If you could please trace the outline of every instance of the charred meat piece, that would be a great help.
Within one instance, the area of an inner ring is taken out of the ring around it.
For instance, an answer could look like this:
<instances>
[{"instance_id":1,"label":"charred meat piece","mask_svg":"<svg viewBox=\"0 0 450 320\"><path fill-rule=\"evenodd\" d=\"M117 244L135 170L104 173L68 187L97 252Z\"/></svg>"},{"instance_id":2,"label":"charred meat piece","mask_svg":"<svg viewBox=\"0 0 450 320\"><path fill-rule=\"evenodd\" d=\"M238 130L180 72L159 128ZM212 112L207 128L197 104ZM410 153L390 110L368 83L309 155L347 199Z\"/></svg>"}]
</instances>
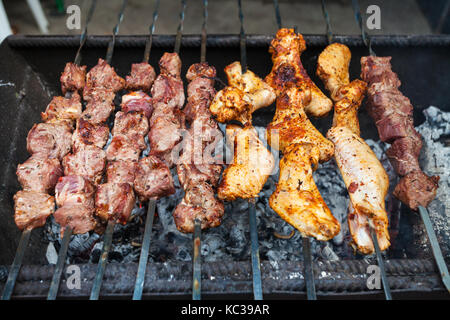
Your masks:
<instances>
[{"instance_id":1,"label":"charred meat piece","mask_svg":"<svg viewBox=\"0 0 450 320\"><path fill-rule=\"evenodd\" d=\"M85 98L88 102L86 108L82 114L82 117L86 120L92 123L99 123L106 122L112 112L114 111L115 107L113 102L115 95L113 91L102 89L90 90L90 94L86 96L86 91L85 94Z\"/></svg>"},{"instance_id":2,"label":"charred meat piece","mask_svg":"<svg viewBox=\"0 0 450 320\"><path fill-rule=\"evenodd\" d=\"M313 82L308 75L301 62L301 55L306 49L306 45L302 35L295 33L294 29L283 28L278 30L276 36L272 41L269 50L272 56L273 66L270 74L264 79L276 92L277 96L290 86L295 86L300 89L310 91L311 97L309 102L305 107L306 114L318 117L326 116L328 112L332 109L332 101L326 97L323 93Z\"/></svg>"},{"instance_id":3,"label":"charred meat piece","mask_svg":"<svg viewBox=\"0 0 450 320\"><path fill-rule=\"evenodd\" d=\"M103 148L108 140L109 134L109 128L105 123L94 124L81 118L77 122L76 130L74 132L72 138L73 149L75 152L84 145L90 145L95 146L99 148Z\"/></svg>"},{"instance_id":4,"label":"charred meat piece","mask_svg":"<svg viewBox=\"0 0 450 320\"><path fill-rule=\"evenodd\" d=\"M127 183L115 183L107 182L109 183L102 184L98 186L95 198L95 207L96 215L101 219L105 221L111 220L118 223L125 225L127 222L135 203L135 197L132 186Z\"/></svg>"},{"instance_id":5,"label":"charred meat piece","mask_svg":"<svg viewBox=\"0 0 450 320\"><path fill-rule=\"evenodd\" d=\"M131 71L130 75L126 77L126 89L132 91L137 90L141 90L145 92L149 92L154 81L156 77L156 74L152 66L146 62L132 64Z\"/></svg>"},{"instance_id":6,"label":"charred meat piece","mask_svg":"<svg viewBox=\"0 0 450 320\"><path fill-rule=\"evenodd\" d=\"M145 93L141 91L135 91L122 96L121 108L123 112L127 113L135 111L136 112L143 112L148 119L151 117L153 110L153 102L151 98Z\"/></svg>"},{"instance_id":7,"label":"charred meat piece","mask_svg":"<svg viewBox=\"0 0 450 320\"><path fill-rule=\"evenodd\" d=\"M84 145L83 147L78 149L77 152L66 155L63 160L64 173L67 177L67 175L79 175L87 179L95 185L99 184L102 178L103 173L105 169L106 161L106 156L105 151L95 146L88 145Z\"/></svg>"},{"instance_id":8,"label":"charred meat piece","mask_svg":"<svg viewBox=\"0 0 450 320\"><path fill-rule=\"evenodd\" d=\"M64 122L60 122L58 123L42 123L34 124L27 137L27 149L30 154L39 154L41 157L56 158L60 160L71 150L71 141L72 137L71 128Z\"/></svg>"},{"instance_id":9,"label":"charred meat piece","mask_svg":"<svg viewBox=\"0 0 450 320\"><path fill-rule=\"evenodd\" d=\"M50 122L67 121L69 125L73 125L73 122L81 116L82 111L82 107L80 95L78 93L74 92L71 97L72 98L67 98L59 96L54 97L51 101L47 107L45 112L41 114L42 121L46 122Z\"/></svg>"},{"instance_id":10,"label":"charred meat piece","mask_svg":"<svg viewBox=\"0 0 450 320\"><path fill-rule=\"evenodd\" d=\"M101 88L110 90L116 92L122 90L125 86L125 80L119 76L118 76L113 67L112 67L103 59L99 58L97 65L92 68L86 75L86 85L84 89L88 91L92 88Z\"/></svg>"},{"instance_id":11,"label":"charred meat piece","mask_svg":"<svg viewBox=\"0 0 450 320\"><path fill-rule=\"evenodd\" d=\"M134 185L135 175L137 168L137 162L131 161L120 161L115 161L107 163L106 174L108 183L127 183L133 186Z\"/></svg>"},{"instance_id":12,"label":"charred meat piece","mask_svg":"<svg viewBox=\"0 0 450 320\"><path fill-rule=\"evenodd\" d=\"M148 121L144 114L140 112L135 112L127 113L119 111L115 116L114 126L112 130L113 136L120 135L124 135L131 141L138 145L141 150L144 150L146 147L144 136L149 132L149 126Z\"/></svg>"},{"instance_id":13,"label":"charred meat piece","mask_svg":"<svg viewBox=\"0 0 450 320\"><path fill-rule=\"evenodd\" d=\"M61 85L61 89L64 95L69 91L80 91L84 88L85 84L86 72L86 66L80 66L70 62L67 63L63 72L60 78Z\"/></svg>"},{"instance_id":14,"label":"charred meat piece","mask_svg":"<svg viewBox=\"0 0 450 320\"><path fill-rule=\"evenodd\" d=\"M136 192L139 196L140 201L146 201L150 199L158 199L175 193L175 189L172 175L167 165L158 158L154 156L149 156L139 160L135 176L134 187Z\"/></svg>"},{"instance_id":15,"label":"charred meat piece","mask_svg":"<svg viewBox=\"0 0 450 320\"><path fill-rule=\"evenodd\" d=\"M165 53L164 53L159 62L160 72L165 75L169 75L173 77L180 78L181 74L181 64L182 66L181 60L178 54L176 53L171 53L167 52Z\"/></svg>"},{"instance_id":16,"label":"charred meat piece","mask_svg":"<svg viewBox=\"0 0 450 320\"><path fill-rule=\"evenodd\" d=\"M90 231L96 229L97 223L94 217L95 209L93 206L82 204L77 205L71 205L65 206L58 208L54 214L55 222L61 226L61 237L63 237L64 231L66 226L72 227L72 234L83 234Z\"/></svg>"},{"instance_id":17,"label":"charred meat piece","mask_svg":"<svg viewBox=\"0 0 450 320\"><path fill-rule=\"evenodd\" d=\"M21 190L14 195L15 223L20 230L27 230L40 227L44 225L48 216L55 212L55 204L54 197L44 193L33 191L25 191Z\"/></svg>"},{"instance_id":18,"label":"charred meat piece","mask_svg":"<svg viewBox=\"0 0 450 320\"><path fill-rule=\"evenodd\" d=\"M67 175L60 178L55 188L55 193L56 203L59 207L77 205L83 205L93 207L94 205L94 195L95 189L93 185L86 179L81 176L75 175Z\"/></svg>"},{"instance_id":19,"label":"charred meat piece","mask_svg":"<svg viewBox=\"0 0 450 320\"><path fill-rule=\"evenodd\" d=\"M106 151L106 157L108 161L120 161L118 160L127 161L132 161L136 162L139 160L139 156L141 151L141 148L138 143L130 140L127 136L120 134L113 136L112 140Z\"/></svg>"},{"instance_id":20,"label":"charred meat piece","mask_svg":"<svg viewBox=\"0 0 450 320\"><path fill-rule=\"evenodd\" d=\"M395 170L402 178L394 191L394 195L412 209L416 211L419 205L425 207L435 198L439 180L438 176L428 177L420 168L418 159L422 143L420 134L414 128L412 113L413 107L409 99L402 94L398 88L402 84L397 76L392 70L390 61L392 57L377 57L370 56L361 58L361 76L368 84L368 108L369 114L375 121L381 141L392 143L387 154Z\"/></svg>"},{"instance_id":21,"label":"charred meat piece","mask_svg":"<svg viewBox=\"0 0 450 320\"><path fill-rule=\"evenodd\" d=\"M38 192L47 193L53 192L55 186L58 180L63 174L63 170L59 160L54 158L48 158L37 155L34 155L23 163L18 165L16 173L19 181L24 190L30 190Z\"/></svg>"},{"instance_id":22,"label":"charred meat piece","mask_svg":"<svg viewBox=\"0 0 450 320\"><path fill-rule=\"evenodd\" d=\"M201 220L201 229L211 228L219 226L221 223L221 219L224 213L224 204L214 196L214 190L210 183L204 182L190 184L185 191L185 195L181 203L176 208L173 215L176 226L179 231L186 233L194 233L194 223L196 218Z\"/></svg>"}]
</instances>

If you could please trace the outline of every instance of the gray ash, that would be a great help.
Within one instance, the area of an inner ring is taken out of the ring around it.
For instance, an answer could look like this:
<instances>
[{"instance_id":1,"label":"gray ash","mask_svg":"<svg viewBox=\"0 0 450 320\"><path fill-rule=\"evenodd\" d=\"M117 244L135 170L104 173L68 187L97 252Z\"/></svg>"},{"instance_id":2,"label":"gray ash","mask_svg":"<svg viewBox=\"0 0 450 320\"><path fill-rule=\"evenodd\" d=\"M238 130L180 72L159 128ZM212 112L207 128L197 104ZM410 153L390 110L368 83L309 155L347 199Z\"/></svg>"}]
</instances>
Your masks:
<instances>
[{"instance_id":1,"label":"gray ash","mask_svg":"<svg viewBox=\"0 0 450 320\"><path fill-rule=\"evenodd\" d=\"M429 206L430 214L442 244L448 244L442 247L445 254L449 255L449 227L450 205L449 201L450 147L445 142L450 133L450 113L444 113L433 106L425 110L426 121L416 129L424 136L424 147L421 159L421 164L427 174L436 174L441 176L437 199ZM323 197L333 214L341 222L341 233L330 242L312 241L311 249L315 260L362 259L374 259L357 255L349 245L350 240L347 223L347 209L349 200L346 188L334 160L319 166L313 176ZM203 261L250 260L250 243L248 213L248 201L238 200L224 205L226 210L221 226L203 231L201 249ZM268 200L275 188L278 177L277 172L268 179L256 202L256 211L261 259L271 261L275 266L278 260L289 260L298 261L302 260L302 238L297 230L290 239L278 239L275 234L288 235L295 229L277 215L269 206ZM175 169L172 170L176 187L176 193L157 202L149 261L192 261L192 235L179 232L176 227L171 214L184 195L183 191L179 184ZM131 221L125 226L117 225L115 230L110 260L121 262L137 262L140 254L140 246L145 226L146 204L141 208L137 202ZM102 237L93 233L73 236L69 245L68 263L97 262L103 245ZM407 254L406 247L410 246L408 238L400 237L396 240L395 235L400 232L400 222L405 223L405 219L400 217L399 203L391 196L387 197L387 206L390 216L390 227L392 243L391 249L387 253L390 258L416 258ZM381 161L389 175L391 188L395 187L398 178L392 168L385 154L388 144L367 140L367 142ZM59 226L51 219L46 227L47 236L58 251L60 246ZM256 127L262 140L266 128Z\"/></svg>"}]
</instances>

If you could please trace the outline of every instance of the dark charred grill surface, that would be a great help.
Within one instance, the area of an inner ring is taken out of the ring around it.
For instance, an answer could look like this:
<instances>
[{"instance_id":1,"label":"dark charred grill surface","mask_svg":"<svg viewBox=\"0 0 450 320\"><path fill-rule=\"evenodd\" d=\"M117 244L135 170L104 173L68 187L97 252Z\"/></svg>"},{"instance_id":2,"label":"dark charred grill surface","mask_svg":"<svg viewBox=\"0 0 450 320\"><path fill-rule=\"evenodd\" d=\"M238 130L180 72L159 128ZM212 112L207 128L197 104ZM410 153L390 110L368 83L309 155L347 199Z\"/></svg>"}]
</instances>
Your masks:
<instances>
[{"instance_id":1,"label":"dark charred grill surface","mask_svg":"<svg viewBox=\"0 0 450 320\"><path fill-rule=\"evenodd\" d=\"M10 38L0 46L0 69L4 71L0 77L0 96L4 115L0 119L0 162L1 166L0 213L0 265L9 266L13 259L20 234L14 222L12 197L20 188L15 172L18 163L23 163L29 156L26 149L26 137L33 124L41 121L40 116L53 97L60 94L59 79L69 57L74 55L80 37L27 37L19 36ZM450 85L450 62L447 57L450 49L450 37L436 36L426 38L420 37L373 37L373 45L379 55L392 56L393 68L402 80L402 92L412 101L415 127L425 121L423 110L433 105L450 112L445 92ZM413 295L424 297L428 294L444 292L419 218L404 207L400 210L391 202L391 223L397 226L390 231L398 233L393 246L388 252L387 270L394 297ZM244 245L248 240L246 220L230 211L238 211L244 204L239 202L234 205L227 205L223 226L214 229L223 228L230 250L232 259L217 257L217 262L210 262L212 247L201 248L205 259L202 270L202 291L206 296L221 297L226 294L251 298L252 287L249 248ZM181 245L191 246L190 240L176 233L174 224L162 225L162 219L156 219L144 294L150 296L188 296L192 287L190 251L177 251ZM313 245L318 296L364 296L382 297L366 288L367 263L351 253L337 252L341 261L329 261L316 254L321 250ZM132 240L140 241L144 225L138 221L146 207L137 210L138 215L125 226L118 226L110 258L112 263L107 266L102 295L130 297L137 269L136 264L140 248L130 249ZM16 287L17 297L46 297L53 270L46 259L46 250L51 239L58 251L59 229L53 230L47 226L33 231ZM284 261L290 258L301 260L301 248L292 248L292 252L276 261L265 248L261 253L264 297L304 297L303 267L301 261ZM89 238L77 238L80 246L73 252L76 256L69 257L73 263L79 263L87 281L83 281L81 290L69 291L63 283L59 294L64 297L85 297L89 295L96 266L82 263L99 261L101 238L94 236ZM223 68L231 62L239 59L239 36L212 36L208 37L208 62L216 68L219 78L225 79ZM118 36L112 66L121 77L128 75L131 64L140 61L146 37L130 37ZM247 43L249 68L262 78L270 72L271 62L267 49L272 36L249 36ZM280 219L270 212L260 213L257 206L259 238L263 249L268 243L277 246L286 242L273 236L274 231L286 233L285 229L274 228ZM320 80L315 77L316 58L326 45L325 36L304 36L308 48L302 55L302 63L314 82L323 90ZM89 69L96 65L99 57L103 56L110 37L89 37L83 52L83 62ZM337 36L335 40L349 45L352 52L350 78L356 78L360 73L359 59L368 53L360 38ZM183 37L181 58L183 62L181 74L185 75L189 66L198 61L200 37ZM163 53L171 49L175 37L155 36L150 63L159 75L158 62ZM359 117L364 139L379 140L377 130L363 103ZM273 117L273 106L256 111L253 117L254 126L267 126ZM313 124L324 134L331 125L332 115L322 119L312 119ZM436 229L445 258L450 256L449 241L441 229ZM158 208L165 208L172 213L176 202L171 197L159 201ZM8 267L0 268L0 288L4 285ZM216 234L206 231L204 243L215 244L211 240ZM176 178L177 193L173 197L180 196L179 183ZM444 211L444 203L433 206ZM114 103L120 105L120 93ZM274 223L266 225L268 216ZM216 89L221 89L220 83L216 81ZM119 281L116 274L124 275ZM48 226L53 224L49 217ZM165 229L170 231L162 236ZM187 82L182 76L185 87Z\"/></svg>"}]
</instances>

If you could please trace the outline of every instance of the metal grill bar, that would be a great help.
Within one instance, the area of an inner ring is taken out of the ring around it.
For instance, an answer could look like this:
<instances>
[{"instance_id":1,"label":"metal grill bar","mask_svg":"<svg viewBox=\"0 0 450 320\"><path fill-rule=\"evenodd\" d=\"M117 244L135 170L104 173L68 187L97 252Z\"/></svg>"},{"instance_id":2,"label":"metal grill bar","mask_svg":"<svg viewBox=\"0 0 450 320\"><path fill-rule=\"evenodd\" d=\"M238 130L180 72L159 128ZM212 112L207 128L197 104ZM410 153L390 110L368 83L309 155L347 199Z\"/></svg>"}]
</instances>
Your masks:
<instances>
[{"instance_id":1,"label":"metal grill bar","mask_svg":"<svg viewBox=\"0 0 450 320\"><path fill-rule=\"evenodd\" d=\"M152 23L149 29L150 33L148 39L147 39L145 48L144 53L144 57L143 62L148 62L149 60L152 44L153 40L153 36L155 29L155 24L157 20L158 16L158 12L160 1L161 0L157 0L155 6L155 10L154 8Z\"/></svg>"},{"instance_id":2,"label":"metal grill bar","mask_svg":"<svg viewBox=\"0 0 450 320\"><path fill-rule=\"evenodd\" d=\"M16 280L21 267L25 251L29 241L32 229L26 230L22 232L17 251L9 272L7 281L4 288L2 296L2 300L9 300L13 292Z\"/></svg>"},{"instance_id":3,"label":"metal grill bar","mask_svg":"<svg viewBox=\"0 0 450 320\"><path fill-rule=\"evenodd\" d=\"M46 300L55 300L57 295L64 266L66 258L72 232L72 228L68 226L65 229L64 234L59 252L56 266L51 283L48 295Z\"/></svg>"}]
</instances>

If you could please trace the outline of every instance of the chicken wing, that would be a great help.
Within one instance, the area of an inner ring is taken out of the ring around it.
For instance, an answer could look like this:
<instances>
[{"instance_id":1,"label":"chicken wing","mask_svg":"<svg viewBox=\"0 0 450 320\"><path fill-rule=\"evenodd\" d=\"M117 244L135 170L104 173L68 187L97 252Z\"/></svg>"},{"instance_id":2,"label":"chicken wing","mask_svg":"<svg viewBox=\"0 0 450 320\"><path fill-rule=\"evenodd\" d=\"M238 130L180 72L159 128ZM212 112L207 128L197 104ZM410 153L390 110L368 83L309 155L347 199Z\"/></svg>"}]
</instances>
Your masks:
<instances>
[{"instance_id":1,"label":"chicken wing","mask_svg":"<svg viewBox=\"0 0 450 320\"><path fill-rule=\"evenodd\" d=\"M280 162L280 177L275 191L271 196L269 200L269 204L273 210L279 214L282 218L300 231L305 236L312 236L319 240L329 240L338 234L340 230L340 224L334 217L321 196L313 179L312 174L313 170L317 167L320 153L319 147L311 143L300 143L292 146L284 156Z\"/></svg>"},{"instance_id":2,"label":"chicken wing","mask_svg":"<svg viewBox=\"0 0 450 320\"><path fill-rule=\"evenodd\" d=\"M271 105L275 100L276 96L274 90L260 78L249 69L243 74L240 62L235 62L225 67L225 72L227 76L229 85L218 92L210 106L210 110L219 122L226 122L232 120L237 120L244 124L251 123L251 116L253 112L263 107Z\"/></svg>"},{"instance_id":3,"label":"chicken wing","mask_svg":"<svg viewBox=\"0 0 450 320\"><path fill-rule=\"evenodd\" d=\"M306 72L301 61L301 53L306 50L305 42L301 34L296 34L294 29L281 28L277 33L276 36L272 41L269 51L272 55L273 66L271 72L265 79L266 83L270 85L275 91L278 97L288 86L292 85L311 92L311 99L305 107L306 113L313 116L320 117L326 116L332 108L332 101L325 96L319 88L315 85Z\"/></svg>"},{"instance_id":4,"label":"chicken wing","mask_svg":"<svg viewBox=\"0 0 450 320\"><path fill-rule=\"evenodd\" d=\"M237 125L228 125L226 129L227 141L232 143L234 150L234 156L233 163L228 166L224 171L221 183L218 190L218 195L219 199L232 201L238 198L249 199L257 197L272 171L274 167L275 160L270 151L266 148L258 137L256 130L249 123L243 128Z\"/></svg>"}]
</instances>

